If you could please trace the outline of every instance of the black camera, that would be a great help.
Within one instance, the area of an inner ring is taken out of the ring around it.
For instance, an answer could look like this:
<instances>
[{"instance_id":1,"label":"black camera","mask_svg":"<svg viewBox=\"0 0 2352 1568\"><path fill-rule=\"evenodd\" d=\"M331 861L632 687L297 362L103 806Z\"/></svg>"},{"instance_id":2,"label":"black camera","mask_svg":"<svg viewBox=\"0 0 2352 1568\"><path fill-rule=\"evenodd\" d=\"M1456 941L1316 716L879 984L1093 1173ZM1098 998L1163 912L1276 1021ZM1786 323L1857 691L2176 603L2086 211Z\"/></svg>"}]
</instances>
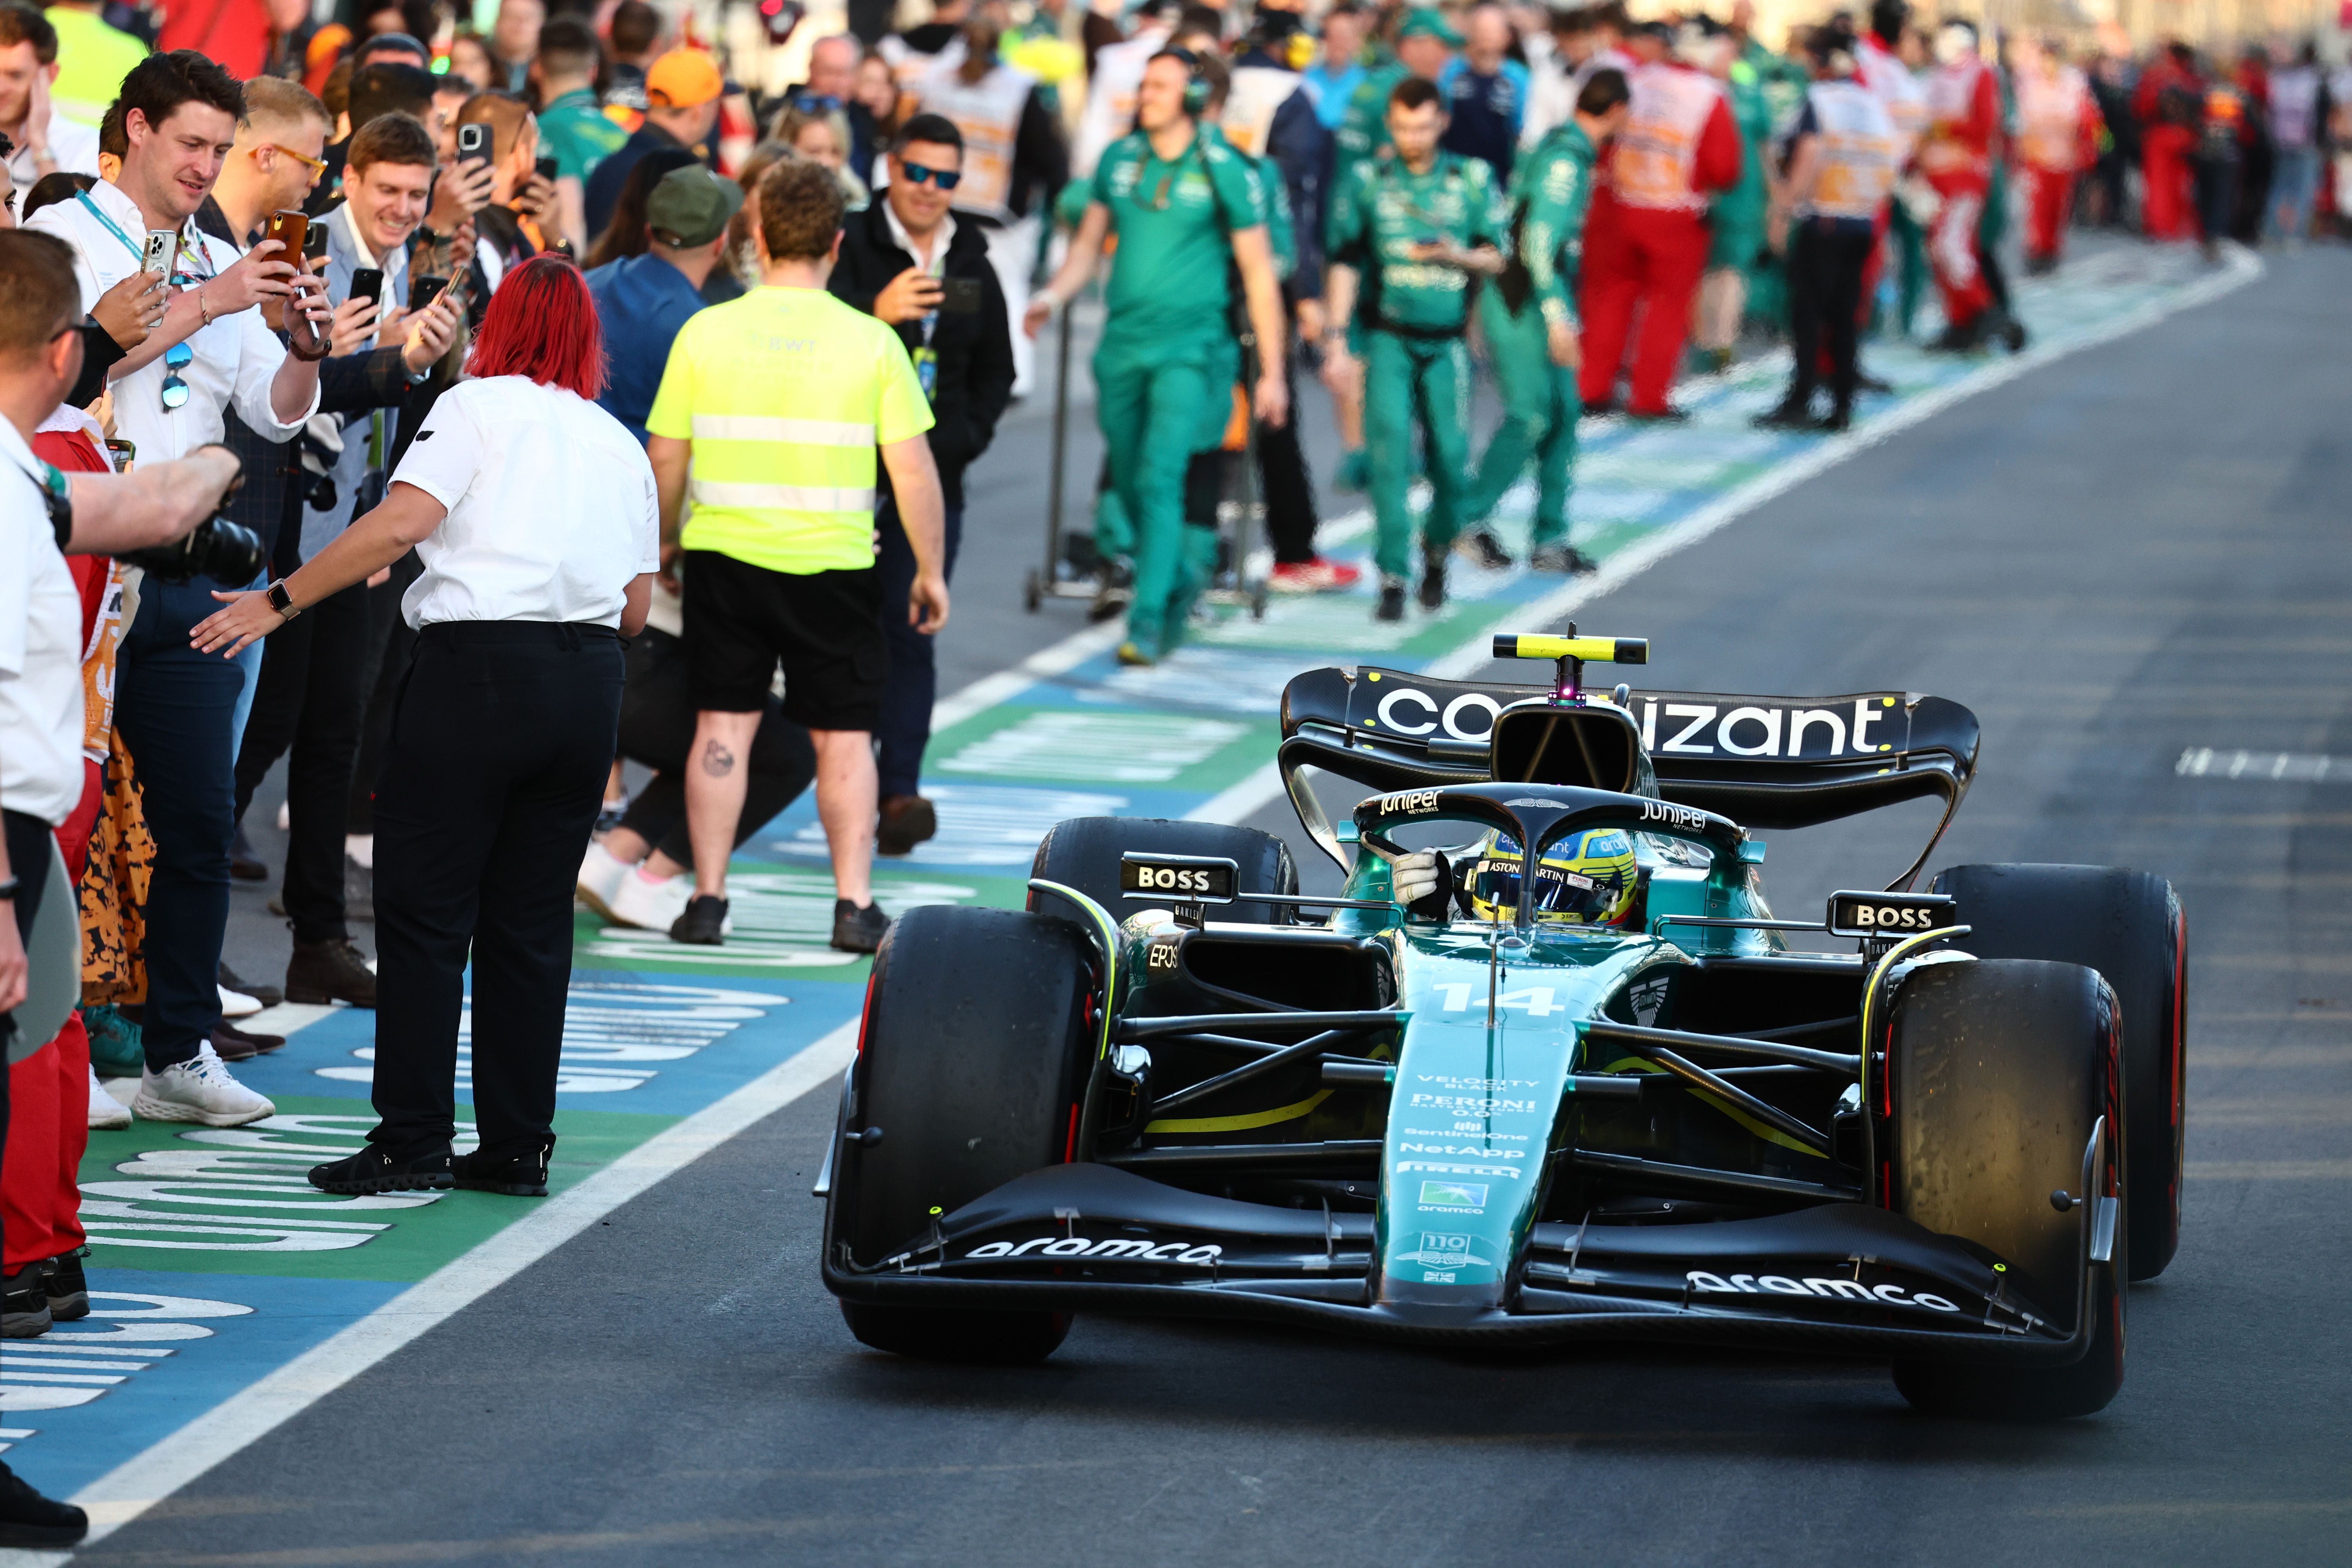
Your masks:
<instances>
[{"instance_id":1,"label":"black camera","mask_svg":"<svg viewBox=\"0 0 2352 1568\"><path fill-rule=\"evenodd\" d=\"M242 587L258 576L266 561L261 542L255 531L216 514L177 541L119 555L124 564L143 569L152 579L167 584L186 584L203 576L231 589Z\"/></svg>"}]
</instances>

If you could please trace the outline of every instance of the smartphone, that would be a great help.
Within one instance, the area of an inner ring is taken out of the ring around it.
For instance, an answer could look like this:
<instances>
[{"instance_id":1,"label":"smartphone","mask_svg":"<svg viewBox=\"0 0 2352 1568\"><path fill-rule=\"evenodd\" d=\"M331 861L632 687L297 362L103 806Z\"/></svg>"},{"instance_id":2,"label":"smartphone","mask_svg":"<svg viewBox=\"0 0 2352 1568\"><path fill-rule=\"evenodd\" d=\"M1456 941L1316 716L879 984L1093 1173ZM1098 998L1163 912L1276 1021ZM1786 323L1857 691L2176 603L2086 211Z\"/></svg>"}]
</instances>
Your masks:
<instances>
[{"instance_id":1,"label":"smartphone","mask_svg":"<svg viewBox=\"0 0 2352 1568\"><path fill-rule=\"evenodd\" d=\"M150 274L170 277L175 267L180 237L175 230L149 230L147 234L142 258L142 270Z\"/></svg>"},{"instance_id":2,"label":"smartphone","mask_svg":"<svg viewBox=\"0 0 2352 1568\"><path fill-rule=\"evenodd\" d=\"M447 278L426 275L411 277L408 309L411 312L421 310L432 303L448 284Z\"/></svg>"},{"instance_id":3,"label":"smartphone","mask_svg":"<svg viewBox=\"0 0 2352 1568\"><path fill-rule=\"evenodd\" d=\"M357 268L352 272L349 299L373 299L381 308L385 281L383 271L378 268Z\"/></svg>"},{"instance_id":4,"label":"smartphone","mask_svg":"<svg viewBox=\"0 0 2352 1568\"><path fill-rule=\"evenodd\" d=\"M491 161L491 126L482 121L459 126L457 135L458 161L486 163Z\"/></svg>"},{"instance_id":5,"label":"smartphone","mask_svg":"<svg viewBox=\"0 0 2352 1568\"><path fill-rule=\"evenodd\" d=\"M105 447L118 474L130 472L135 459L136 452L135 444L128 439L111 438L105 441Z\"/></svg>"},{"instance_id":6,"label":"smartphone","mask_svg":"<svg viewBox=\"0 0 2352 1568\"><path fill-rule=\"evenodd\" d=\"M558 160L553 157L543 156L535 160L535 170L538 177L546 181L551 184L558 179L559 166Z\"/></svg>"},{"instance_id":7,"label":"smartphone","mask_svg":"<svg viewBox=\"0 0 2352 1568\"><path fill-rule=\"evenodd\" d=\"M946 278L942 279L943 294L940 308L943 312L960 314L976 313L981 310L982 288L979 280L972 279Z\"/></svg>"},{"instance_id":8,"label":"smartphone","mask_svg":"<svg viewBox=\"0 0 2352 1568\"><path fill-rule=\"evenodd\" d=\"M291 209L274 211L268 218L263 238L278 240L283 247L276 258L289 261L301 252L306 240L310 219L304 212Z\"/></svg>"},{"instance_id":9,"label":"smartphone","mask_svg":"<svg viewBox=\"0 0 2352 1568\"><path fill-rule=\"evenodd\" d=\"M302 246L302 253L306 259L314 262L323 262L328 257L330 232L324 226L309 226Z\"/></svg>"}]
</instances>

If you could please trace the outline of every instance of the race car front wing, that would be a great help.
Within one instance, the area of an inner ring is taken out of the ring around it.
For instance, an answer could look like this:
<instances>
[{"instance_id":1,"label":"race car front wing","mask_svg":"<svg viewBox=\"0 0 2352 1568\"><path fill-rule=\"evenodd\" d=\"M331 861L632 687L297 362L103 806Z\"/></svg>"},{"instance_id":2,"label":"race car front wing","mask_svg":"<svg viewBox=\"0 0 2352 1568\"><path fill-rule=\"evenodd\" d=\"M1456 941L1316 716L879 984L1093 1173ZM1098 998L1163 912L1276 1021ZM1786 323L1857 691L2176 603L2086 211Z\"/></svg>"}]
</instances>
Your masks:
<instances>
[{"instance_id":1,"label":"race car front wing","mask_svg":"<svg viewBox=\"0 0 2352 1568\"><path fill-rule=\"evenodd\" d=\"M1441 1291L1411 1303L1374 1302L1374 1216L1246 1203L1187 1191L1105 1165L1081 1163L1040 1169L934 1221L930 1234L873 1267L857 1267L827 1226L823 1278L838 1297L878 1304L1228 1317L1278 1321L1396 1341L1433 1343L1551 1343L1584 1340L1667 1341L2055 1366L2079 1360L2093 1342L2096 1270L2112 1268L2118 1205L2112 1196L2078 1204L2081 1272L2073 1322L2052 1321L2001 1264L1967 1244L1864 1203L1830 1203L1758 1219L1643 1226L1536 1224L1527 1239L1502 1309L1447 1305ZM1441 1279L1450 1263L1475 1264L1474 1237L1425 1232L1412 1259ZM2106 1131L2103 1118L2084 1150L2082 1193L2108 1192Z\"/></svg>"}]
</instances>

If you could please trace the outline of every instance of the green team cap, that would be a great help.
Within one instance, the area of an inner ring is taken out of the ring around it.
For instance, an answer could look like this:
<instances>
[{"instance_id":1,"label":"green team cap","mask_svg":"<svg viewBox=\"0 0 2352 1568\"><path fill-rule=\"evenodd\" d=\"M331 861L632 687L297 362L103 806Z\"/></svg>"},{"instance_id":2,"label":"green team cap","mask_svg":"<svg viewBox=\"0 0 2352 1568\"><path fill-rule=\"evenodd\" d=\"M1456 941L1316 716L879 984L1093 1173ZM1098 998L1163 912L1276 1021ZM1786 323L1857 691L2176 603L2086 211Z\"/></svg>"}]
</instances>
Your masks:
<instances>
[{"instance_id":1,"label":"green team cap","mask_svg":"<svg viewBox=\"0 0 2352 1568\"><path fill-rule=\"evenodd\" d=\"M1434 37L1444 42L1449 47L1459 47L1463 42L1462 37L1452 26L1442 11L1431 6L1416 6L1411 10L1400 26L1397 37L1399 41L1418 37Z\"/></svg>"}]
</instances>

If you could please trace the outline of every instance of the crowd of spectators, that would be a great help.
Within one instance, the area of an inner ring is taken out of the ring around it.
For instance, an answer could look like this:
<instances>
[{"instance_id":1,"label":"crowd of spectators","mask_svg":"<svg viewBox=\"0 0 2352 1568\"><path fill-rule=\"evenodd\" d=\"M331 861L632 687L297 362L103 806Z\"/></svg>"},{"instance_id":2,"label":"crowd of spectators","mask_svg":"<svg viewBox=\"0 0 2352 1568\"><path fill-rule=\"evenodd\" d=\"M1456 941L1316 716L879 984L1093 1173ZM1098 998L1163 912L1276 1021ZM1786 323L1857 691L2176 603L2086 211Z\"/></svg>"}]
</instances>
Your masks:
<instances>
[{"instance_id":1,"label":"crowd of spectators","mask_svg":"<svg viewBox=\"0 0 2352 1568\"><path fill-rule=\"evenodd\" d=\"M1326 487L1370 493L1378 536L1374 614L1443 607L1448 562L1589 570L1570 538L1577 426L1583 417L1671 421L1691 374L1786 337L1796 343L1789 395L1765 421L1843 429L1873 384L1859 357L1871 335L1912 337L1936 297L1942 328L1927 346L1953 353L2023 345L2005 260L2013 213L2029 274L2061 266L2069 231L2086 226L2163 242L2299 245L2352 209L2352 70L2302 40L2137 48L2112 26L2060 37L1915 14L1900 0L1759 37L1750 0L1637 17L1620 1L1547 7L939 0L906 26L854 0L850 31L792 37L802 79L773 91L743 80L686 11L646 0L0 0L0 135L10 177L0 241L0 926L14 1110L1 1176L6 1335L87 1310L73 1176L89 1131L132 1118L234 1127L271 1116L234 1067L285 1041L248 1026L272 1003L378 1005L362 930L385 900L385 941L433 1005L402 1016L399 1111L374 1163L323 1167L321 1186L360 1192L469 1180L443 1122L455 930L548 868L603 920L721 944L731 852L812 788L832 856L833 945L873 952L887 929L873 854L906 855L939 831L920 781L969 471L1033 385L1033 338L1108 268L1095 382L1108 453L1095 508L1100 614L1125 613L1120 658L1148 665L1181 643L1218 567L1220 500L1237 464L1255 458L1278 593L1355 587L1360 569L1316 551L1317 488L1293 408L1301 373L1320 371L1345 455ZM447 847L431 808L482 784L421 771L394 719L420 668L456 716L484 697L449 671L473 622L538 651L583 691L577 622L634 631L608 710L583 696L546 844L527 868ZM632 578L643 518L614 515L593 589L536 596L500 578L461 502L462 456L501 472L492 427L571 431L620 489L644 473L660 572ZM544 913L457 934L529 949L541 1047L500 1079L511 1145L473 1177L500 1192L544 1190L553 1049ZM268 880L245 819L283 763L283 976L248 981L223 962L233 879ZM20 938L79 915L80 986L52 1018ZM0 1481L4 1542L70 1540L75 1511ZM1474 463L1466 388L1494 376L1505 418ZM1494 521L1498 501L1531 467L1538 505L1523 543ZM574 774L582 737L603 773L593 839ZM379 801L411 850L376 886Z\"/></svg>"}]
</instances>

